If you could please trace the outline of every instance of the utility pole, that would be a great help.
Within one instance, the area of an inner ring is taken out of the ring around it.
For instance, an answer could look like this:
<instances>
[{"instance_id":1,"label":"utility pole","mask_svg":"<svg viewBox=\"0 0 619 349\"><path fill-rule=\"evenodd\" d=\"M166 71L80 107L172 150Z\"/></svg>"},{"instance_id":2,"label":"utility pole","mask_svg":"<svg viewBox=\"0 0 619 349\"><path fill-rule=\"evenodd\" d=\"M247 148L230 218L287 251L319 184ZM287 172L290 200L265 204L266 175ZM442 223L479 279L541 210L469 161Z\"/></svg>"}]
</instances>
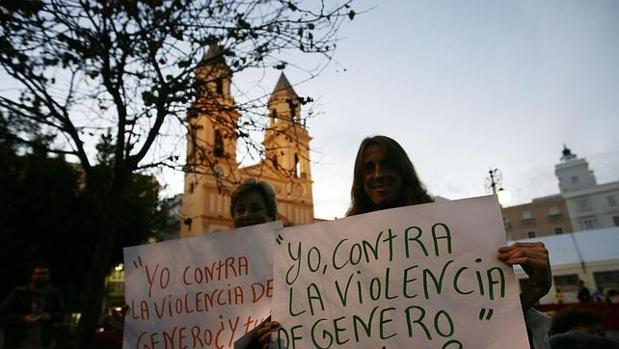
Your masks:
<instances>
[{"instance_id":1,"label":"utility pole","mask_svg":"<svg viewBox=\"0 0 619 349\"><path fill-rule=\"evenodd\" d=\"M497 192L502 189L500 185L502 181L502 176L500 172L497 168L492 169L492 166L488 172L490 176L486 178L486 189L488 192L492 192L493 195L497 195Z\"/></svg>"},{"instance_id":2,"label":"utility pole","mask_svg":"<svg viewBox=\"0 0 619 349\"><path fill-rule=\"evenodd\" d=\"M488 193L491 193L496 196L502 208L510 203L511 199L511 194L506 190L502 186L502 175L500 171L496 168L491 167L488 173L489 175L486 179L485 187Z\"/></svg>"}]
</instances>

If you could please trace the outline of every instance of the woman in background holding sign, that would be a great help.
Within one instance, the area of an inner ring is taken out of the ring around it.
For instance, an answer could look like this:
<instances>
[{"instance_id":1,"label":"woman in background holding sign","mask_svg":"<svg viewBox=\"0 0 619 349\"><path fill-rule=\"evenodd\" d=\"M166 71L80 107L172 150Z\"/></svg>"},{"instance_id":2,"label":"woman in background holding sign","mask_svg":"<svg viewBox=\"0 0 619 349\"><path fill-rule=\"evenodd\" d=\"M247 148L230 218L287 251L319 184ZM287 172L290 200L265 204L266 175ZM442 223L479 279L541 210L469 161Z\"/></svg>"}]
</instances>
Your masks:
<instances>
[{"instance_id":1,"label":"woman in background holding sign","mask_svg":"<svg viewBox=\"0 0 619 349\"><path fill-rule=\"evenodd\" d=\"M351 191L351 206L346 215L351 216L385 209L434 202L419 179L412 163L403 148L394 140L385 136L374 136L363 140L360 146L355 160L353 184ZM510 266L518 264L522 267L529 277L529 283L527 287L520 295L520 299L525 315L525 321L533 349L543 349L550 348L547 335L550 325L550 319L531 307L550 290L551 282L551 272L547 250L542 242L536 243L516 243L510 246L500 248L498 252L498 259Z\"/></svg>"},{"instance_id":2,"label":"woman in background holding sign","mask_svg":"<svg viewBox=\"0 0 619 349\"><path fill-rule=\"evenodd\" d=\"M275 195L273 190L266 182L260 181L250 178L238 186L232 194L230 212L234 223L234 227L237 228L275 221L277 216L277 207ZM257 327L255 333L255 337L250 344L248 348L269 348L270 334L272 330L280 326L279 322L270 321L270 317Z\"/></svg>"},{"instance_id":3,"label":"woman in background holding sign","mask_svg":"<svg viewBox=\"0 0 619 349\"><path fill-rule=\"evenodd\" d=\"M272 189L267 183L250 178L238 186L234 191L231 197L230 213L233 220L234 228L238 228L271 222L275 221L277 216L277 207L275 195ZM276 322L265 321L256 328L257 335L250 344L250 348L268 348L269 334L272 328L280 325ZM125 306L122 312L118 313L115 319L117 323L116 331L120 331L122 336L125 318L125 312L129 306ZM109 347L109 339L98 334L97 348ZM123 341L121 336L119 343L118 338L114 338L114 343L118 342L118 349Z\"/></svg>"}]
</instances>

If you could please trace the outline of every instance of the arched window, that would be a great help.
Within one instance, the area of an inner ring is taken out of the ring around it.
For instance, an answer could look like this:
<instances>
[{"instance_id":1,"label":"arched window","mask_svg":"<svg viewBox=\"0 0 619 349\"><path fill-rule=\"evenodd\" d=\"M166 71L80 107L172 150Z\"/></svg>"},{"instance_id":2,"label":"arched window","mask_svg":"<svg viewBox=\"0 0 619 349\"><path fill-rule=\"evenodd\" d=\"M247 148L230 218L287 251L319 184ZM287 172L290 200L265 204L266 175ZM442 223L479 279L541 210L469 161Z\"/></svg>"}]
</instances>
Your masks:
<instances>
[{"instance_id":1,"label":"arched window","mask_svg":"<svg viewBox=\"0 0 619 349\"><path fill-rule=\"evenodd\" d=\"M289 99L287 100L290 111L290 120L294 122L297 116L296 113L296 109L297 103L295 103L295 101L291 99Z\"/></svg>"},{"instance_id":2,"label":"arched window","mask_svg":"<svg viewBox=\"0 0 619 349\"><path fill-rule=\"evenodd\" d=\"M274 108L271 112L271 123L273 124L275 123L277 118L278 118L277 110L275 109Z\"/></svg>"},{"instance_id":3,"label":"arched window","mask_svg":"<svg viewBox=\"0 0 619 349\"><path fill-rule=\"evenodd\" d=\"M223 79L219 78L216 81L216 93L220 95L222 95L224 94Z\"/></svg>"},{"instance_id":4,"label":"arched window","mask_svg":"<svg viewBox=\"0 0 619 349\"><path fill-rule=\"evenodd\" d=\"M294 156L294 176L298 178L300 177L301 173L301 165L299 161L299 158L297 153L295 153Z\"/></svg>"},{"instance_id":5,"label":"arched window","mask_svg":"<svg viewBox=\"0 0 619 349\"><path fill-rule=\"evenodd\" d=\"M220 131L219 130L215 130L215 132L214 153L216 157L222 157L224 154L224 149L223 138Z\"/></svg>"}]
</instances>

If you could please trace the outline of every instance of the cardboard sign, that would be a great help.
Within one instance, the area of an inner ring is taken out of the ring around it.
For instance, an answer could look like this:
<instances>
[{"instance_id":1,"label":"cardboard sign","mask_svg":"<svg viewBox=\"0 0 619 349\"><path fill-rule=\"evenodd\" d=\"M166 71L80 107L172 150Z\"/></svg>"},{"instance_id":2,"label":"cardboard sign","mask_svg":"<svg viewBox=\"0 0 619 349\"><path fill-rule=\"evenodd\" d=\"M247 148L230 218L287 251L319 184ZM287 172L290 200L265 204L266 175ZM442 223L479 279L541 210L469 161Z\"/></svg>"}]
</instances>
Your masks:
<instances>
[{"instance_id":1,"label":"cardboard sign","mask_svg":"<svg viewBox=\"0 0 619 349\"><path fill-rule=\"evenodd\" d=\"M272 294L272 251L274 230L281 229L280 221L266 224L194 237L126 248L124 252L126 271L125 298L130 308L125 319L123 349L233 348L234 341L254 328L270 315Z\"/></svg>"},{"instance_id":2,"label":"cardboard sign","mask_svg":"<svg viewBox=\"0 0 619 349\"><path fill-rule=\"evenodd\" d=\"M277 234L274 255L274 283L273 318L283 325L275 335L279 348L475 348L529 348L528 341L513 270L496 259L498 248L505 245L505 233L498 204L493 196L472 199L412 206L376 212L319 224L287 228Z\"/></svg>"}]
</instances>

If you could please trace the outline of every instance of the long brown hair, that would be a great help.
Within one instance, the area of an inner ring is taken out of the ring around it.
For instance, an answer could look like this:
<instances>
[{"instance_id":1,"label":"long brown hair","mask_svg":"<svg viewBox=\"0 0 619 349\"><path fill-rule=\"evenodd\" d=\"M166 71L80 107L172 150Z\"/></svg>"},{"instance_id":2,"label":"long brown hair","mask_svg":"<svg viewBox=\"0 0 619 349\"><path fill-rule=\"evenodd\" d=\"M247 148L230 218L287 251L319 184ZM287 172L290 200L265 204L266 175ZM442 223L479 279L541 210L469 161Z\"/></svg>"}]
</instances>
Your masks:
<instances>
[{"instance_id":1,"label":"long brown hair","mask_svg":"<svg viewBox=\"0 0 619 349\"><path fill-rule=\"evenodd\" d=\"M433 202L432 198L427 192L424 186L419 179L414 167L408 156L402 147L394 140L386 136L379 135L366 138L361 142L355 161L353 183L351 191L351 205L346 216L350 216L374 211L378 209L372 202L365 192L363 185L363 157L366 149L371 145L377 145L381 147L385 154L385 159L394 165L402 178L402 189L398 198L390 207L396 207Z\"/></svg>"}]
</instances>

